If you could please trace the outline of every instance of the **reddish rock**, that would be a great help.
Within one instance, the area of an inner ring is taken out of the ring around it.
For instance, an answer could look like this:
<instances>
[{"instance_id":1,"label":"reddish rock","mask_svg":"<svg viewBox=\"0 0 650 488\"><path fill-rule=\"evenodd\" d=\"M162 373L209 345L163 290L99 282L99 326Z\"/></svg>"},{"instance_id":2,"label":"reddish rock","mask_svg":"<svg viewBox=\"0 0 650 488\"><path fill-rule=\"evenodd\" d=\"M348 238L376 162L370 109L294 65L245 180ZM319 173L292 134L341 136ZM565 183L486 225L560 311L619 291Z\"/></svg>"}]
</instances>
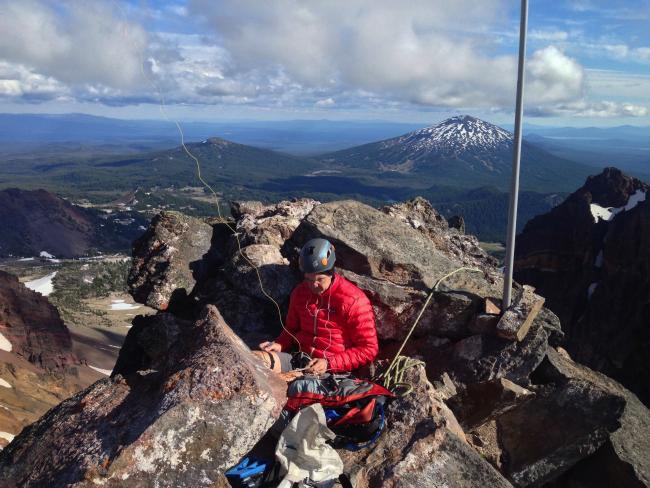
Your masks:
<instances>
[{"instance_id":1,"label":"reddish rock","mask_svg":"<svg viewBox=\"0 0 650 488\"><path fill-rule=\"evenodd\" d=\"M0 332L11 344L11 352L24 358L40 367L49 369L62 368L77 362L72 350L72 341L69 331L61 319L55 307L51 305L46 297L25 287L16 277L0 270Z\"/></svg>"}]
</instances>

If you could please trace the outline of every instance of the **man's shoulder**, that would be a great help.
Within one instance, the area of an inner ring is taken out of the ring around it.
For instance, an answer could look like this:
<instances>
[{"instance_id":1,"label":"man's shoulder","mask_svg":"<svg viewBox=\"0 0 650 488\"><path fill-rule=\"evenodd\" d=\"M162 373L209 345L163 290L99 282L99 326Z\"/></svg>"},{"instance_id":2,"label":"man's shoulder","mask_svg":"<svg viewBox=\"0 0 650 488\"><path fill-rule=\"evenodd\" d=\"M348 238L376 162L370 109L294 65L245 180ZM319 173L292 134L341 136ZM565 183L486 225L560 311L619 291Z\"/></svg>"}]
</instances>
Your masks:
<instances>
[{"instance_id":1,"label":"man's shoulder","mask_svg":"<svg viewBox=\"0 0 650 488\"><path fill-rule=\"evenodd\" d=\"M337 274L337 277L340 281L339 285L337 288L337 293L345 297L348 297L354 299L360 297L366 297L365 293L355 284L349 280L342 276Z\"/></svg>"}]
</instances>

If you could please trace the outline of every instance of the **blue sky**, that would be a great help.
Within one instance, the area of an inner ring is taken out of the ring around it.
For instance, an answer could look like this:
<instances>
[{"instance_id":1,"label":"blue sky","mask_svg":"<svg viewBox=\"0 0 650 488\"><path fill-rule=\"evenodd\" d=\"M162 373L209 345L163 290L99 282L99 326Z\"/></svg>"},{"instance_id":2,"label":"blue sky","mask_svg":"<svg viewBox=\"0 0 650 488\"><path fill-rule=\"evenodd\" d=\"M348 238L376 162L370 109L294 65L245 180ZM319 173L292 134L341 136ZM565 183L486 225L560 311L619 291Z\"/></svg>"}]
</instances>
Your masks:
<instances>
[{"instance_id":1,"label":"blue sky","mask_svg":"<svg viewBox=\"0 0 650 488\"><path fill-rule=\"evenodd\" d=\"M496 123L512 123L519 21L519 2L502 0L412 0L403 3L390 0L204 0L178 1L62 0L0 0L0 112L78 112L126 118L160 118L163 100L165 116L182 120L288 119L383 120L434 123L457 113L468 113ZM650 0L531 0L527 48L526 121L536 124L581 126L650 125Z\"/></svg>"}]
</instances>

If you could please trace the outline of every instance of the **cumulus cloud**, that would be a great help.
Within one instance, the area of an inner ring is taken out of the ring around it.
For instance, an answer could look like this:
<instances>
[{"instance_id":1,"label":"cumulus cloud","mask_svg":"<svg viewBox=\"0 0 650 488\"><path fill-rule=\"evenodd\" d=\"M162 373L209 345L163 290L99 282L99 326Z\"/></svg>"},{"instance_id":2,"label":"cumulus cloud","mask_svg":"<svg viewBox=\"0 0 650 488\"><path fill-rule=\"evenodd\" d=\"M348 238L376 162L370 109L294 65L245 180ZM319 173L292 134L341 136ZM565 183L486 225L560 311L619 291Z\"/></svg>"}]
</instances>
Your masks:
<instances>
[{"instance_id":1,"label":"cumulus cloud","mask_svg":"<svg viewBox=\"0 0 650 488\"><path fill-rule=\"evenodd\" d=\"M513 57L492 56L488 53L490 42L487 27L501 21L495 16L506 8L502 0L469 1L415 0L406 6L390 1L357 1L299 2L292 0L265 2L227 0L219 3L197 0L190 4L191 12L205 17L232 56L233 74L255 69L280 70L306 88L364 90L384 97L424 104L437 105L504 103L512 90L512 77L508 80L503 73L514 74ZM475 30L471 35L461 29L470 26ZM476 26L485 26L486 30L476 32Z\"/></svg>"},{"instance_id":2,"label":"cumulus cloud","mask_svg":"<svg viewBox=\"0 0 650 488\"><path fill-rule=\"evenodd\" d=\"M51 77L71 85L85 84L99 84L114 88L125 89L131 88L141 81L140 61L146 47L147 37L145 30L136 24L120 18L120 14L109 3L96 0L69 0L57 3L40 0L2 0L0 4L0 59L25 66L46 77Z\"/></svg>"},{"instance_id":3,"label":"cumulus cloud","mask_svg":"<svg viewBox=\"0 0 650 488\"><path fill-rule=\"evenodd\" d=\"M516 78L516 56L504 53L503 39L493 33L512 30L511 17L503 13L514 7L509 0L413 0L404 5L390 0L276 0L268 3L255 0L192 0L187 4L175 2L150 8L117 0L0 0L0 71L0 97L34 101L41 99L66 98L116 105L165 102L169 104L245 104L266 108L301 108L319 110L377 109L396 110L402 108L471 110L477 108L508 111L513 109ZM623 104L582 106L589 88L588 75L578 61L564 52L569 34L561 30L543 29L530 31L536 48L527 59L526 103L539 114L560 110L564 113L640 113L635 105ZM611 56L650 56L641 47L632 52L612 43Z\"/></svg>"},{"instance_id":4,"label":"cumulus cloud","mask_svg":"<svg viewBox=\"0 0 650 488\"><path fill-rule=\"evenodd\" d=\"M565 102L578 99L584 95L585 83L585 73L581 65L574 59L567 56L557 48L552 46L534 52L526 64L528 77L526 81L527 100L537 104Z\"/></svg>"},{"instance_id":5,"label":"cumulus cloud","mask_svg":"<svg viewBox=\"0 0 650 488\"><path fill-rule=\"evenodd\" d=\"M0 98L12 98L19 97L28 102L36 102L54 99L61 98L69 93L68 88L53 78L41 75L33 72L25 66L0 61Z\"/></svg>"},{"instance_id":6,"label":"cumulus cloud","mask_svg":"<svg viewBox=\"0 0 650 488\"><path fill-rule=\"evenodd\" d=\"M504 11L508 6L499 0L449 2L441 0L415 1L409 3L408 8L389 0L374 0L311 2L288 0L261 3L250 0L224 0L218 4L205 0L194 0L189 7L191 12L204 17L231 56L228 75L236 77L254 70L281 71L305 90L332 90L330 94L314 101L316 106L323 106L322 100L334 99L334 92L356 91L387 100L437 107L483 107L509 109L513 106L516 80L516 59L514 55L497 54L497 41L489 35L501 23L494 13ZM553 44L528 54L525 99L539 108L579 101L585 98L587 76L579 62ZM545 43L566 41L569 33L557 30L533 30L530 35L534 40Z\"/></svg>"}]
</instances>

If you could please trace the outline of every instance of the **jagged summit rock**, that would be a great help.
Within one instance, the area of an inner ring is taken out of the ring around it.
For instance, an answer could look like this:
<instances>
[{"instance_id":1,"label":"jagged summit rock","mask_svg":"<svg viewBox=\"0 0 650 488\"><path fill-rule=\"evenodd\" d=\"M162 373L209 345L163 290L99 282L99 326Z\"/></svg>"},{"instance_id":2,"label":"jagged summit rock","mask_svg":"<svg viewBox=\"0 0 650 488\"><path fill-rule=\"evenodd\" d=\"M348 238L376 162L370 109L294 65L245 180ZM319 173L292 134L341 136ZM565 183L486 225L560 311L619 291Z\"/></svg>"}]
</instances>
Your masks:
<instances>
[{"instance_id":1,"label":"jagged summit rock","mask_svg":"<svg viewBox=\"0 0 650 488\"><path fill-rule=\"evenodd\" d=\"M531 284L547 299L547 306L559 316L566 336L566 348L575 359L620 381L637 394L647 405L650 401L650 334L647 304L650 299L650 279L647 272L650 267L650 205L648 184L624 174L616 168L607 168L600 174L589 178L584 185L551 211L530 220L517 240L515 268L515 276L518 281Z\"/></svg>"},{"instance_id":2,"label":"jagged summit rock","mask_svg":"<svg viewBox=\"0 0 650 488\"><path fill-rule=\"evenodd\" d=\"M323 235L334 243L338 257L337 270L365 290L377 315L382 357L391 357L418 313L431 286L445 274L470 264L478 271L456 273L439 287L405 351L427 363L406 373L414 393L391 403L385 411L388 428L375 444L356 453L340 451L346 467L359 488L379 486L536 486L556 479L597 454L614 437L646 436L649 414L644 406L633 411L644 420L634 424L620 420L626 415L626 391L608 388L567 368L555 374L552 351L562 333L556 315L544 308L520 342L498 337L484 309L484 298L498 296L502 286L497 269L468 242L447 240L457 234L425 201L417 200L382 211L352 200L326 203L300 200L269 205L249 201L234 205L232 227L208 219L177 226L165 233L165 219L157 220L135 251L134 268L145 271L138 290L151 278L170 307L154 316L135 318L112 376L60 405L18 436L0 457L0 477L27 486L38 486L44 480L77 486L139 486L154 482L161 486L224 486L223 471L261 441L282 404L283 387L256 363L246 346L233 331L250 345L275 336L280 330L278 310L261 292L249 263L257 264L263 288L289 290L299 277L296 259L299 247L309 238ZM553 442L545 445L541 434L530 440L522 420L536 414L535 433L553 426ZM644 473L643 460L615 451L608 461L611 466L634 465L635 472ZM167 266L187 267L193 263L197 271L185 285L165 270ZM196 225L211 235L190 247ZM497 389L487 411L478 394ZM175 287L183 285L187 294L182 302L173 302ZM448 405L455 405L461 419L473 419L461 425ZM454 396L469 398L459 411ZM286 299L278 301L281 315Z\"/></svg>"},{"instance_id":3,"label":"jagged summit rock","mask_svg":"<svg viewBox=\"0 0 650 488\"><path fill-rule=\"evenodd\" d=\"M583 187L576 192L578 195L585 196L588 192L591 196L591 203L604 207L625 207L629 202L631 197L636 194L647 193L650 188L649 185L638 179L627 175L617 168L613 167L607 167L600 174L588 177Z\"/></svg>"},{"instance_id":4,"label":"jagged summit rock","mask_svg":"<svg viewBox=\"0 0 650 488\"><path fill-rule=\"evenodd\" d=\"M174 323L182 332L155 365L157 369L135 370L124 367L118 369L121 373L100 381L59 405L26 429L0 455L0 477L5 487L45 486L136 486L228 486L223 472L250 450L279 414L285 400L284 384L257 363L241 340L230 330L214 307L207 307L195 323ZM169 328L173 320L160 325ZM137 331L135 337L146 331Z\"/></svg>"}]
</instances>

